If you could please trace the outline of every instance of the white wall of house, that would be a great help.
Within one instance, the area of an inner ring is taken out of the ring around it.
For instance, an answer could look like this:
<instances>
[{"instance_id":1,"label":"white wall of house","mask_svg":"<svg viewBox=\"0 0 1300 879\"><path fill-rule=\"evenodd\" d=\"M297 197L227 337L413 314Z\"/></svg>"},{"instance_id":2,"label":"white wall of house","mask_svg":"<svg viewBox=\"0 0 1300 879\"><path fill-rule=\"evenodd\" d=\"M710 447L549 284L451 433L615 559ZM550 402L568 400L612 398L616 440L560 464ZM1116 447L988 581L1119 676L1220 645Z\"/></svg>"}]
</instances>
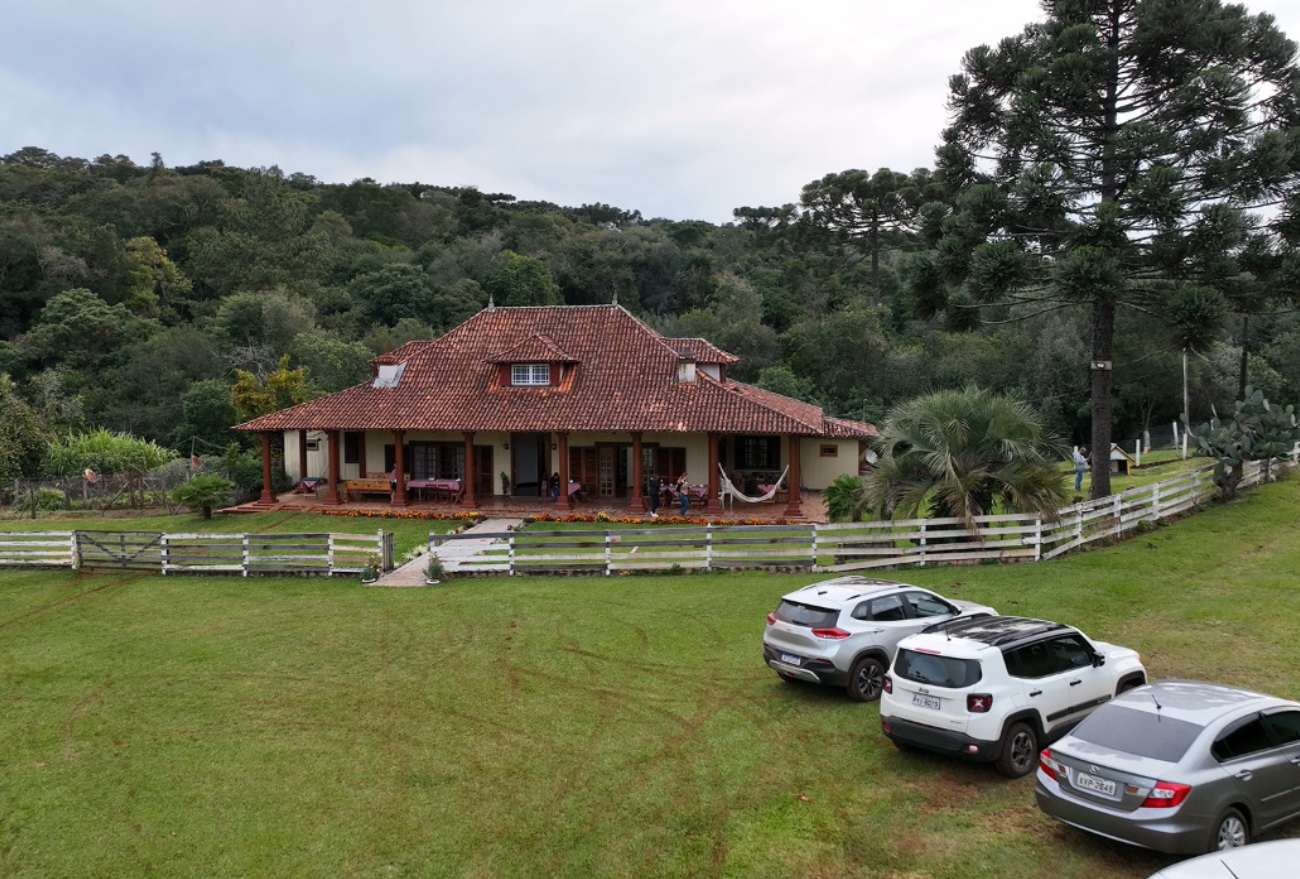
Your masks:
<instances>
[{"instance_id":1,"label":"white wall of house","mask_svg":"<svg viewBox=\"0 0 1300 879\"><path fill-rule=\"evenodd\" d=\"M815 490L824 490L838 477L844 475L858 475L858 440L805 438L800 441L800 455L801 481L804 488ZM783 457L788 457L788 447L784 448Z\"/></svg>"}]
</instances>

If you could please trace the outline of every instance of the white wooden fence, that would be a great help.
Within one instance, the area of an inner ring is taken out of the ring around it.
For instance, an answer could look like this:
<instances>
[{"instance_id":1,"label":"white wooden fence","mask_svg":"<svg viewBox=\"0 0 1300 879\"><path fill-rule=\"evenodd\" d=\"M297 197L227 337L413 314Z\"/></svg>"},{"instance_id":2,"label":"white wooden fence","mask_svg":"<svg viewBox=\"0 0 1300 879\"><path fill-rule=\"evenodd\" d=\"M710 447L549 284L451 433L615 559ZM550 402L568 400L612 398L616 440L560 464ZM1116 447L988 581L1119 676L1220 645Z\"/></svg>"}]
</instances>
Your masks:
<instances>
[{"instance_id":1,"label":"white wooden fence","mask_svg":"<svg viewBox=\"0 0 1300 879\"><path fill-rule=\"evenodd\" d=\"M75 533L70 531L22 532L0 533L0 566L10 566L71 567L75 558Z\"/></svg>"},{"instance_id":2,"label":"white wooden fence","mask_svg":"<svg viewBox=\"0 0 1300 879\"><path fill-rule=\"evenodd\" d=\"M831 572L978 562L986 560L1033 562L1052 558L1094 541L1116 537L1191 510L1217 493L1209 467L1102 499L1086 501L1061 509L1054 520L1034 514L1007 514L976 517L976 529L967 529L955 518L897 520L836 524L677 527L619 530L526 531L491 534L430 535L430 552L438 555L447 572L514 574L582 572L612 574L633 570L711 570L742 567ZM1242 488L1257 484L1262 475L1259 465L1247 465Z\"/></svg>"},{"instance_id":3,"label":"white wooden fence","mask_svg":"<svg viewBox=\"0 0 1300 879\"><path fill-rule=\"evenodd\" d=\"M151 571L163 574L314 574L326 576L357 574L368 564L374 564L380 571L392 568L394 535L380 531L375 534L171 534L152 532L82 531L66 532L22 532L0 533L0 566L32 566Z\"/></svg>"}]
</instances>

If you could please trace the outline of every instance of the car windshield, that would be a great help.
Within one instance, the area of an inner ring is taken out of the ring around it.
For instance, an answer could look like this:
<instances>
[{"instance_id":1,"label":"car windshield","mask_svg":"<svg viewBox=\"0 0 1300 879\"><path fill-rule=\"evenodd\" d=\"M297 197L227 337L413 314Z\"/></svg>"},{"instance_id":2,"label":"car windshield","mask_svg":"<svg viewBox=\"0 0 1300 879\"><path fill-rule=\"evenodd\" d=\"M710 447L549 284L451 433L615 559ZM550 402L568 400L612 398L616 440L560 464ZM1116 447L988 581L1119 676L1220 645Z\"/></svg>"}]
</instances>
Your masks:
<instances>
[{"instance_id":1,"label":"car windshield","mask_svg":"<svg viewBox=\"0 0 1300 879\"><path fill-rule=\"evenodd\" d=\"M840 611L793 602L783 599L775 611L775 617L781 621L813 628L830 628L836 625Z\"/></svg>"},{"instance_id":2,"label":"car windshield","mask_svg":"<svg viewBox=\"0 0 1300 879\"><path fill-rule=\"evenodd\" d=\"M1151 759L1174 763L1181 759L1203 728L1197 724L1148 711L1131 709L1118 705L1106 705L1094 712L1073 731L1074 737L1110 750Z\"/></svg>"},{"instance_id":3,"label":"car windshield","mask_svg":"<svg viewBox=\"0 0 1300 879\"><path fill-rule=\"evenodd\" d=\"M894 666L894 675L921 683L955 689L969 687L981 679L981 666L977 660L949 657L906 649L899 649Z\"/></svg>"}]
</instances>

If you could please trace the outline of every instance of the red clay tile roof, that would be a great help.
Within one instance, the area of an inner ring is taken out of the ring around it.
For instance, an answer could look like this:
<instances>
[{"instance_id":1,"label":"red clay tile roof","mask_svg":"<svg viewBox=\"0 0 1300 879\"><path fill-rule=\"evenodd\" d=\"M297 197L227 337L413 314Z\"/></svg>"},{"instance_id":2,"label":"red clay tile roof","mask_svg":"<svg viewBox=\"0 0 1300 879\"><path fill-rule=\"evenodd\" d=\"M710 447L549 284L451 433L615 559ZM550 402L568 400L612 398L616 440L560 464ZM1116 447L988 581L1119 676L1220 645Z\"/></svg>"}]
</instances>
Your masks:
<instances>
[{"instance_id":1,"label":"red clay tile roof","mask_svg":"<svg viewBox=\"0 0 1300 879\"><path fill-rule=\"evenodd\" d=\"M506 350L489 356L486 360L492 363L542 363L546 362L573 363L579 360L558 347L554 341L544 334L534 333Z\"/></svg>"},{"instance_id":2,"label":"red clay tile roof","mask_svg":"<svg viewBox=\"0 0 1300 879\"><path fill-rule=\"evenodd\" d=\"M296 429L504 431L652 431L774 434L869 439L877 434L871 425L826 417L819 407L730 380L720 382L697 370L695 382L678 382L679 343L689 343L702 362L733 362L736 358L702 340L667 340L618 305L487 308L438 339L410 342L383 358L388 360L408 363L397 388L375 388L369 382L245 422L235 429L251 431ZM562 357L569 364L559 388L501 386L499 362L542 362ZM537 357L543 346L555 353Z\"/></svg>"},{"instance_id":3,"label":"red clay tile roof","mask_svg":"<svg viewBox=\"0 0 1300 879\"><path fill-rule=\"evenodd\" d=\"M739 357L720 350L703 338L665 338L664 341L680 355L688 351L693 354L696 361L702 363L711 363L724 364L738 362Z\"/></svg>"}]
</instances>

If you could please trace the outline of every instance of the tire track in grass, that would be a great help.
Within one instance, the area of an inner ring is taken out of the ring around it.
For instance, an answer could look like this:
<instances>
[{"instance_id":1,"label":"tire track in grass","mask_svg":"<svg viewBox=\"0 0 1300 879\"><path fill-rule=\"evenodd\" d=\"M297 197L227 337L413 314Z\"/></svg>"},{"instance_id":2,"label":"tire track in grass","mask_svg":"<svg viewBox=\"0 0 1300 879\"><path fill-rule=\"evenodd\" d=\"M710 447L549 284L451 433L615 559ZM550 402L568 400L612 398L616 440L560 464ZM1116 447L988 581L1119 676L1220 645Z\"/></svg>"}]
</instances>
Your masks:
<instances>
[{"instance_id":1,"label":"tire track in grass","mask_svg":"<svg viewBox=\"0 0 1300 879\"><path fill-rule=\"evenodd\" d=\"M78 603L82 601L116 587L127 585L152 576L149 572L126 575L121 579L112 581L55 601L0 622L0 631L16 626L31 619L61 608Z\"/></svg>"}]
</instances>

